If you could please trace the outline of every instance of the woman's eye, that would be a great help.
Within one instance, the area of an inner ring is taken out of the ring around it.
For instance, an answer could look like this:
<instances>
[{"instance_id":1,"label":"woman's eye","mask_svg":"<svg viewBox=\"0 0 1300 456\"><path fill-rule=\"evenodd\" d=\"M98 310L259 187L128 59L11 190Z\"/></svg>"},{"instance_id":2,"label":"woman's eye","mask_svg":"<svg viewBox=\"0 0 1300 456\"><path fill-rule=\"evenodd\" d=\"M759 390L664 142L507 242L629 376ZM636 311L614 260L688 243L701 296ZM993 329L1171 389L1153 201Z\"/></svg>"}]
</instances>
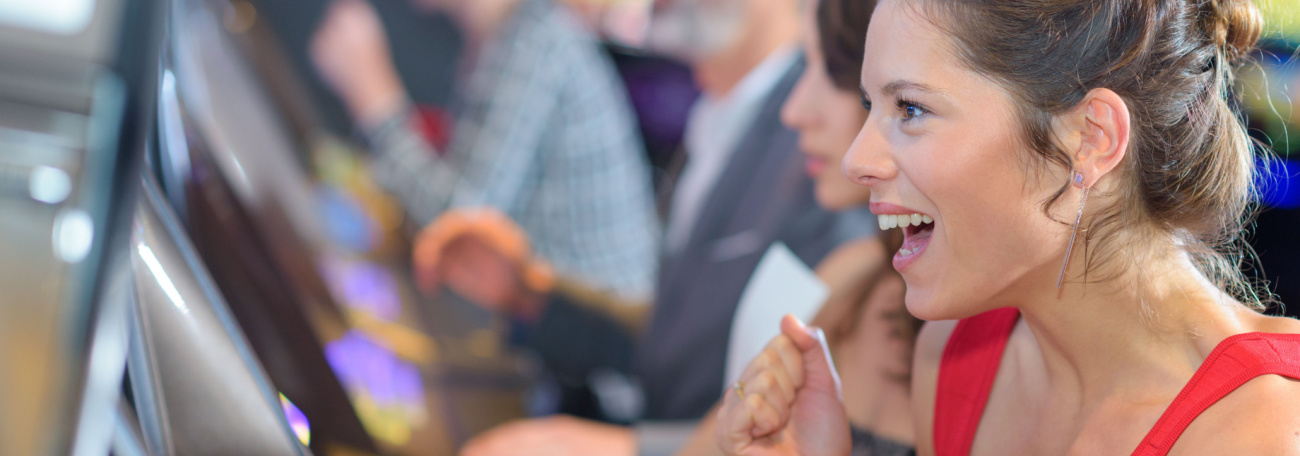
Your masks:
<instances>
[{"instance_id":1,"label":"woman's eye","mask_svg":"<svg viewBox=\"0 0 1300 456\"><path fill-rule=\"evenodd\" d=\"M903 121L910 121L921 117L928 113L926 109L914 103L902 100L900 100L898 104L901 112Z\"/></svg>"},{"instance_id":2,"label":"woman's eye","mask_svg":"<svg viewBox=\"0 0 1300 456\"><path fill-rule=\"evenodd\" d=\"M862 106L866 111L870 112L871 110L872 104L870 100L864 95L860 95L860 99Z\"/></svg>"}]
</instances>

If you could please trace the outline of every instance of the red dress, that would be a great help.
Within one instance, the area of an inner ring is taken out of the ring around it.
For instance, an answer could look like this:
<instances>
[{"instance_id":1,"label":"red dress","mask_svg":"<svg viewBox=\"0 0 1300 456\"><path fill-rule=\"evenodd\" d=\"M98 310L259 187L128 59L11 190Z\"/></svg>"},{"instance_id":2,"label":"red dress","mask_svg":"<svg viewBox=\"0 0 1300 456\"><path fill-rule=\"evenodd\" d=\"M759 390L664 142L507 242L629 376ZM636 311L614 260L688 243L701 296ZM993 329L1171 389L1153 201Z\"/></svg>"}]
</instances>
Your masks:
<instances>
[{"instance_id":1,"label":"red dress","mask_svg":"<svg viewBox=\"0 0 1300 456\"><path fill-rule=\"evenodd\" d=\"M953 332L943 353L937 385L933 433L936 456L957 456L968 455L995 379L1004 350L1012 330L1019 318L1019 311L1013 307L988 312L959 322ZM1274 374L1300 381L1300 334L1244 333L1227 338L1214 349L1134 452L1135 456L1166 455L1190 423L1210 406L1246 382L1259 376Z\"/></svg>"}]
</instances>

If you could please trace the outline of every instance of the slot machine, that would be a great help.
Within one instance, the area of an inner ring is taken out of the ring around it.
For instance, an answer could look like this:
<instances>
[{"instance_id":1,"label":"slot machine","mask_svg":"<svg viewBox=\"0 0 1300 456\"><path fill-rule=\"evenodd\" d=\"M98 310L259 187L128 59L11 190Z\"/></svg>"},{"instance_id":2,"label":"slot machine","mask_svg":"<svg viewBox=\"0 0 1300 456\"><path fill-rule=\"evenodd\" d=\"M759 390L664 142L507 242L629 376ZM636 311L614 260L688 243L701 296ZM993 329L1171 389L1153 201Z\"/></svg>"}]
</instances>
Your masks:
<instances>
[{"instance_id":1,"label":"slot machine","mask_svg":"<svg viewBox=\"0 0 1300 456\"><path fill-rule=\"evenodd\" d=\"M522 393L527 384L516 360L504 355L489 319L433 304L412 287L404 263L409 251L400 231L400 217L365 180L348 145L323 133L308 101L293 95L293 74L275 71L274 45L249 2L216 0L176 0L169 18L171 33L161 60L158 169L162 198L174 208L197 253L229 307L230 313L274 387L300 409L311 428L310 450L315 454L449 454L475 433L523 413Z\"/></svg>"},{"instance_id":2,"label":"slot machine","mask_svg":"<svg viewBox=\"0 0 1300 456\"><path fill-rule=\"evenodd\" d=\"M98 455L114 450L125 455L140 443L120 409L132 283L125 244L129 235L138 166L151 124L163 4L153 0L69 0L60 2L0 0L0 215L0 350L0 454L29 455L61 454Z\"/></svg>"}]
</instances>

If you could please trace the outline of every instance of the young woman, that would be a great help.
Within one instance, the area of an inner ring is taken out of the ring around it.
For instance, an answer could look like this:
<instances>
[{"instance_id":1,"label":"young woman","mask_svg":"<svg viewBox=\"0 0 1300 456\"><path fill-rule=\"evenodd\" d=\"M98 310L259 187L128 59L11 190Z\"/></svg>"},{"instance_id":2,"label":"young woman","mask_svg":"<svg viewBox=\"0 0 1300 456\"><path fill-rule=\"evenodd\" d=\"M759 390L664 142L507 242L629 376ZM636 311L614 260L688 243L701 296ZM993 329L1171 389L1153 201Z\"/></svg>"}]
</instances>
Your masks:
<instances>
[{"instance_id":1,"label":"young woman","mask_svg":"<svg viewBox=\"0 0 1300 456\"><path fill-rule=\"evenodd\" d=\"M844 161L846 175L872 189L871 207L886 227L899 227L907 236L892 263L907 282L906 306L914 315L930 321L918 342L913 389L919 453L943 455L1166 454L1177 455L1300 454L1300 322L1259 314L1265 304L1239 274L1240 234L1252 190L1253 152L1243 126L1227 101L1234 66L1253 47L1261 28L1259 12L1248 0L880 0L867 35L862 76L863 100L872 110ZM730 454L847 454L849 434L835 379L817 332L787 318L767 357L751 366L719 413L717 441Z\"/></svg>"},{"instance_id":2,"label":"young woman","mask_svg":"<svg viewBox=\"0 0 1300 456\"><path fill-rule=\"evenodd\" d=\"M901 277L887 264L902 240L901 232L887 231L878 237L847 244L838 248L817 266L817 274L831 286L832 295L814 321L827 329L830 348L845 382L843 393L845 410L852 425L854 456L914 455L914 431L911 418L909 386L911 356L920 321L910 316L903 305L904 284ZM803 44L808 66L782 111L783 121L799 133L801 151L806 155L806 171L814 178L817 203L830 210L846 210L868 204L871 190L846 179L839 165L868 113L862 106L858 87L862 61L864 36L875 2L855 0L822 0L808 4ZM719 453L713 440L713 420L707 418L679 456L698 456Z\"/></svg>"}]
</instances>

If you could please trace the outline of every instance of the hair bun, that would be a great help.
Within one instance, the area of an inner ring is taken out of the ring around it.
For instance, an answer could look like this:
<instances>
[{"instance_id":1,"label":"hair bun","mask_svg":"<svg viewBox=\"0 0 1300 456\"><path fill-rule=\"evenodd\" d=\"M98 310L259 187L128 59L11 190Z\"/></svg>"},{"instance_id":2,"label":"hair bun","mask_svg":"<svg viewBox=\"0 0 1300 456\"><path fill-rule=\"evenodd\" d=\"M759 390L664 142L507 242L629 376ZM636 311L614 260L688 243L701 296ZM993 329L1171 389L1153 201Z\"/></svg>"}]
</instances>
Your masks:
<instances>
[{"instance_id":1,"label":"hair bun","mask_svg":"<svg viewBox=\"0 0 1300 456\"><path fill-rule=\"evenodd\" d=\"M1237 60L1253 50L1262 34L1263 20L1261 12L1251 0L1203 0L1206 14L1207 33L1214 44L1224 51L1224 55L1231 61Z\"/></svg>"}]
</instances>

